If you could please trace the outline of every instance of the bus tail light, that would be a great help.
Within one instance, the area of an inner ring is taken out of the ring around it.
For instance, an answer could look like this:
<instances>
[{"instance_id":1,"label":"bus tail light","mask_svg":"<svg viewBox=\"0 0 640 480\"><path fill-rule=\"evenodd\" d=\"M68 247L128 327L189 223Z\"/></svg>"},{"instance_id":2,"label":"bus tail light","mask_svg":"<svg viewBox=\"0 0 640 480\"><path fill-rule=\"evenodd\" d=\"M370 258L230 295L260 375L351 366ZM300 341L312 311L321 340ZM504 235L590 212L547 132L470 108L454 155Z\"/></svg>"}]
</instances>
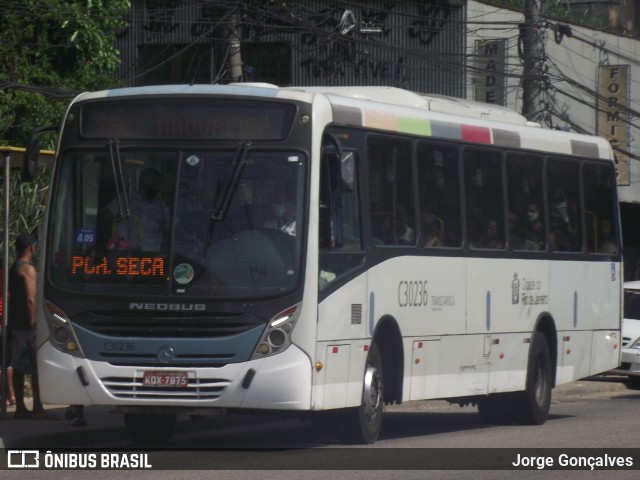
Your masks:
<instances>
[{"instance_id":1,"label":"bus tail light","mask_svg":"<svg viewBox=\"0 0 640 480\"><path fill-rule=\"evenodd\" d=\"M297 304L280 312L271 319L267 328L262 335L252 356L251 360L270 356L285 350L291 343L291 336L295 323L298 319L301 308L301 304Z\"/></svg>"},{"instance_id":2,"label":"bus tail light","mask_svg":"<svg viewBox=\"0 0 640 480\"><path fill-rule=\"evenodd\" d=\"M49 329L49 340L53 347L64 353L80 357L84 356L70 322L65 313L60 309L51 303L47 302L45 311L47 322Z\"/></svg>"}]
</instances>

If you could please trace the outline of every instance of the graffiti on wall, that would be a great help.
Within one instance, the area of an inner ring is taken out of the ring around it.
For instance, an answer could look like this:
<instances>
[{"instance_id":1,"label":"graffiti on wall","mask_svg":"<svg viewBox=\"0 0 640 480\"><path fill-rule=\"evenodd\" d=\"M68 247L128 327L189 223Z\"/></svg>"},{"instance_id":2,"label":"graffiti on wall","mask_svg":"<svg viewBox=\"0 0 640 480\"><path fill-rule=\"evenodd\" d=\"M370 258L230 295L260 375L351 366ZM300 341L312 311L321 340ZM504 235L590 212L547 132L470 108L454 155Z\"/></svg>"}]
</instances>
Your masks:
<instances>
[{"instance_id":1,"label":"graffiti on wall","mask_svg":"<svg viewBox=\"0 0 640 480\"><path fill-rule=\"evenodd\" d=\"M300 73L303 77L319 82L334 82L346 77L363 82L385 83L405 87L409 81L411 64L419 64L420 60L411 57L424 55L437 37L449 26L453 9L446 1L440 0L426 4L402 4L390 1L351 7L341 2L297 2L248 0L235 10L207 2L197 5L185 0L145 0L142 4L143 12L134 12L134 17L143 18L142 29L153 43L160 43L162 35L182 36L185 43L192 43L196 40L219 42L223 44L228 31L224 30L232 15L239 20L241 41L254 44L280 42L290 45Z\"/></svg>"}]
</instances>

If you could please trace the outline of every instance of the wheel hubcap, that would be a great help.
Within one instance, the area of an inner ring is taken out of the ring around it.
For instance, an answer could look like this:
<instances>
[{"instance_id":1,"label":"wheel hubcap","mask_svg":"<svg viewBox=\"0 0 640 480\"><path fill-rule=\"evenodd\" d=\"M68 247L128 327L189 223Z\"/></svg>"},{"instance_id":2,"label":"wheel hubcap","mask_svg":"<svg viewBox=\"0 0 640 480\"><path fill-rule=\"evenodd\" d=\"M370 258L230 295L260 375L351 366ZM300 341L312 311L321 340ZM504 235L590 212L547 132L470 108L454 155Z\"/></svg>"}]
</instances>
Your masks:
<instances>
[{"instance_id":1,"label":"wheel hubcap","mask_svg":"<svg viewBox=\"0 0 640 480\"><path fill-rule=\"evenodd\" d=\"M535 382L536 380L535 394L535 398L538 405L542 406L546 403L547 381L546 369L542 361L538 358L537 365Z\"/></svg>"},{"instance_id":2,"label":"wheel hubcap","mask_svg":"<svg viewBox=\"0 0 640 480\"><path fill-rule=\"evenodd\" d=\"M370 424L375 421L377 415L379 415L383 407L383 401L382 397L383 393L382 377L377 369L371 365L368 365L365 373L363 399L364 414L366 421Z\"/></svg>"}]
</instances>

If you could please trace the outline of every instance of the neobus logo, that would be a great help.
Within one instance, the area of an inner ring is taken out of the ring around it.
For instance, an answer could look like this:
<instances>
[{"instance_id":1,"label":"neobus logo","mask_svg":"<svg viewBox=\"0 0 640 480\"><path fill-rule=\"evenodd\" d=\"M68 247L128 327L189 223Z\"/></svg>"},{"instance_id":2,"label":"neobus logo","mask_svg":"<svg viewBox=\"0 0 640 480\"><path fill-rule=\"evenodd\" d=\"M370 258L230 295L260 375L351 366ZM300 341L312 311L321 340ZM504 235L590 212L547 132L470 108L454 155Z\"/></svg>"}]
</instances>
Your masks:
<instances>
[{"instance_id":1,"label":"neobus logo","mask_svg":"<svg viewBox=\"0 0 640 480\"><path fill-rule=\"evenodd\" d=\"M206 311L206 304L189 304L167 303L129 303L129 310L157 311Z\"/></svg>"}]
</instances>

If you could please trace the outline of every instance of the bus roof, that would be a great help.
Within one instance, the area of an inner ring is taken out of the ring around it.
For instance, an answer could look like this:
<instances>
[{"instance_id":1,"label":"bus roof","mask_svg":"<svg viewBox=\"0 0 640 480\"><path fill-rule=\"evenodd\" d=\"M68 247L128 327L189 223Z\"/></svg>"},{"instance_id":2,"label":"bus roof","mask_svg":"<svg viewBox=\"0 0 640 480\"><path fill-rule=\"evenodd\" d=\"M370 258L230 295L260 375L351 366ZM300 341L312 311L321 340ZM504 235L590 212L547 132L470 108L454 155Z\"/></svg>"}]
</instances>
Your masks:
<instances>
[{"instance_id":1,"label":"bus roof","mask_svg":"<svg viewBox=\"0 0 640 480\"><path fill-rule=\"evenodd\" d=\"M330 102L335 123L425 136L496 145L508 148L518 148L612 160L614 156L611 146L604 138L541 128L539 124L527 121L525 117L505 107L450 97L417 93L398 88L381 86L311 87L302 86L281 88L268 83L238 83L227 85L163 85L122 88L81 94L74 101L112 97L151 95L231 95L289 99L312 103L315 96L322 95Z\"/></svg>"}]
</instances>

